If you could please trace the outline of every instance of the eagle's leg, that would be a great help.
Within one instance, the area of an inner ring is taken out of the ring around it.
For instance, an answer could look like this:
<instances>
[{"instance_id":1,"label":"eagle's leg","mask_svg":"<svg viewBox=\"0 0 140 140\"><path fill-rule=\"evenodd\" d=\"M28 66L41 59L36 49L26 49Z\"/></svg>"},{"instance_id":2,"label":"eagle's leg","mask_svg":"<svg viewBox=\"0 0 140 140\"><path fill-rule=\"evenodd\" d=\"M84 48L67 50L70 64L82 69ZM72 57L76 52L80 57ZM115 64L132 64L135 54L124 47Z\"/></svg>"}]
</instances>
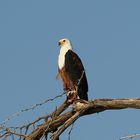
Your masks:
<instances>
[{"instance_id":1,"label":"eagle's leg","mask_svg":"<svg viewBox=\"0 0 140 140\"><path fill-rule=\"evenodd\" d=\"M77 97L77 91L75 87L69 88L70 86L69 87L70 83L66 82L64 83L63 84L64 90L66 93L67 99L66 100L68 104L72 104L73 102Z\"/></svg>"},{"instance_id":2,"label":"eagle's leg","mask_svg":"<svg viewBox=\"0 0 140 140\"><path fill-rule=\"evenodd\" d=\"M73 102L77 97L77 91L75 90L68 90L66 91L67 97L67 102L71 104L72 102L73 104Z\"/></svg>"}]
</instances>

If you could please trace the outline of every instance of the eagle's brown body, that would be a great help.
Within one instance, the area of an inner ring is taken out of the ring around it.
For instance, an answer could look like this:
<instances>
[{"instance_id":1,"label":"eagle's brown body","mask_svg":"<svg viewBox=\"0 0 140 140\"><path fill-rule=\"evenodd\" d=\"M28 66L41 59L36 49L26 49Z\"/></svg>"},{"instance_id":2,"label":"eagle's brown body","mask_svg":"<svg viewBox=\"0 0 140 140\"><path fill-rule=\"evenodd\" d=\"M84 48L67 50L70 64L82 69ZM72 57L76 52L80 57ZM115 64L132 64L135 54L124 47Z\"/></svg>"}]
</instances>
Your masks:
<instances>
[{"instance_id":1,"label":"eagle's brown body","mask_svg":"<svg viewBox=\"0 0 140 140\"><path fill-rule=\"evenodd\" d=\"M74 83L69 77L66 71L65 67L64 67L60 70L60 74L63 82L63 86L65 91L69 91L76 90L74 84Z\"/></svg>"}]
</instances>

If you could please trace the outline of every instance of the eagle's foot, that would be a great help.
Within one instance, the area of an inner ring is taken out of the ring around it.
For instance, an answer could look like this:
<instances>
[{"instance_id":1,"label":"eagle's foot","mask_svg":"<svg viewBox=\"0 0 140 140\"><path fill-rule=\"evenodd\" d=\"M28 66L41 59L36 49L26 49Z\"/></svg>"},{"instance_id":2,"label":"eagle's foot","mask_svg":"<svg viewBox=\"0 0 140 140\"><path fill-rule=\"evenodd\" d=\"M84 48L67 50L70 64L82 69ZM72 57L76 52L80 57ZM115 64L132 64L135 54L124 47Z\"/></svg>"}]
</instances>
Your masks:
<instances>
[{"instance_id":1,"label":"eagle's foot","mask_svg":"<svg viewBox=\"0 0 140 140\"><path fill-rule=\"evenodd\" d=\"M76 94L76 90L70 90L72 91L67 91L67 96L73 96L73 94Z\"/></svg>"},{"instance_id":2,"label":"eagle's foot","mask_svg":"<svg viewBox=\"0 0 140 140\"><path fill-rule=\"evenodd\" d=\"M69 104L73 103L76 98L77 98L77 94L76 90L70 90L72 91L68 91L67 94L67 101Z\"/></svg>"}]
</instances>

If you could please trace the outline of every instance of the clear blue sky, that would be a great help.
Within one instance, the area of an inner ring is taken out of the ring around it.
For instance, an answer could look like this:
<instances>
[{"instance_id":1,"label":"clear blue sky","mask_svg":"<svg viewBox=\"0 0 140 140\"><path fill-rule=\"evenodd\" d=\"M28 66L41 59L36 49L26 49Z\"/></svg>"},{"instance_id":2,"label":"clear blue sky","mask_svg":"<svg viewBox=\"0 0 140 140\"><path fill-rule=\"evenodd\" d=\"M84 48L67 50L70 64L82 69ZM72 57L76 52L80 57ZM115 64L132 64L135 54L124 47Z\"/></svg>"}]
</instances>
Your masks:
<instances>
[{"instance_id":1,"label":"clear blue sky","mask_svg":"<svg viewBox=\"0 0 140 140\"><path fill-rule=\"evenodd\" d=\"M125 98L140 97L140 1L124 0L99 0L73 0L69 1L63 0L56 1L52 0L1 0L0 3L0 123L8 116L19 110L40 102L48 98L54 97L63 92L61 81L57 81L55 77L57 73L57 58L59 53L58 40L65 37L69 38L73 43L74 50L79 54L85 66L89 85L89 99L100 98ZM109 140L116 140L125 135L140 133L140 128L139 124L140 112L139 110L130 110L112 111L108 111L97 114L84 117L79 119L75 124L72 134L72 140L84 139ZM54 109L56 105L60 104L65 98L58 100L53 104L47 104L36 110L23 115L12 120L11 124L18 124L30 121ZM63 140L67 139L68 135L64 133L61 138Z\"/></svg>"}]
</instances>

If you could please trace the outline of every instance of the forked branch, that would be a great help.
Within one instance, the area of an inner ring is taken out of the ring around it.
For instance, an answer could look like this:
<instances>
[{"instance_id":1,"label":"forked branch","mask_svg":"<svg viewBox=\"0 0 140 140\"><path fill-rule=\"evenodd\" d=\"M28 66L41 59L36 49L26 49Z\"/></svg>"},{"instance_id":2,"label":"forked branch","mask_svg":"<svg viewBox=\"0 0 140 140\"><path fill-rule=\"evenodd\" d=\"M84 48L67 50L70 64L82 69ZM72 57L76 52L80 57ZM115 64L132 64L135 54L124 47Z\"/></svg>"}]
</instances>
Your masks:
<instances>
[{"instance_id":1,"label":"forked branch","mask_svg":"<svg viewBox=\"0 0 140 140\"><path fill-rule=\"evenodd\" d=\"M30 134L26 137L26 140L37 140L42 137L42 135L44 134L44 130L46 134L47 133L51 132L56 129L58 128L58 130L54 132L51 138L53 140L54 140L68 127L73 123L80 117L86 115L88 115L101 112L107 110L116 110L129 108L140 109L140 99L138 98L136 99L99 99L88 101L78 100L74 103L72 108L71 111L68 112L56 117L51 120L46 121L43 125L40 126L36 129ZM46 130L47 128L47 131L45 131Z\"/></svg>"}]
</instances>

